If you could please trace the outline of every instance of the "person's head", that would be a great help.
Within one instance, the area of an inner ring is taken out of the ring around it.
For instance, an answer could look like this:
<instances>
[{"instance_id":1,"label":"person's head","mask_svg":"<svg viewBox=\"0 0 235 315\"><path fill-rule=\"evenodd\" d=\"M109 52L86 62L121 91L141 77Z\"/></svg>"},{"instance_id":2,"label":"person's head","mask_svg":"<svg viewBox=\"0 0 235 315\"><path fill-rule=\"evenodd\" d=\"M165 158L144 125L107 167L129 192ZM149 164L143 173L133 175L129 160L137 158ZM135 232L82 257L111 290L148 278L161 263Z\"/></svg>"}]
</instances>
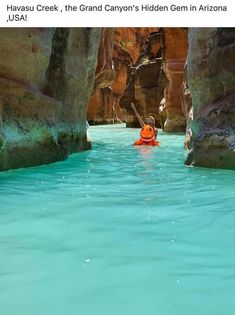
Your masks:
<instances>
[{"instance_id":1,"label":"person's head","mask_svg":"<svg viewBox=\"0 0 235 315\"><path fill-rule=\"evenodd\" d=\"M151 125L149 126L155 127L155 118L152 116L148 116L146 119L146 124Z\"/></svg>"}]
</instances>

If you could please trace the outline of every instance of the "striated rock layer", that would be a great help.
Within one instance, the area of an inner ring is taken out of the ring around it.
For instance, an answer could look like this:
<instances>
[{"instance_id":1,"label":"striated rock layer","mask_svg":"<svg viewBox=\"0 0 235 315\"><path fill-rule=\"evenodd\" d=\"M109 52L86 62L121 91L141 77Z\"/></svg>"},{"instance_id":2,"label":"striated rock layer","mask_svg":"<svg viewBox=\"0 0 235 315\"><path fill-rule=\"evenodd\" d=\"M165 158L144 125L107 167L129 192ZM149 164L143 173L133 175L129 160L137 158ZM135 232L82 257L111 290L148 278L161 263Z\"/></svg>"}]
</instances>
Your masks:
<instances>
[{"instance_id":1,"label":"striated rock layer","mask_svg":"<svg viewBox=\"0 0 235 315\"><path fill-rule=\"evenodd\" d=\"M29 29L5 29L0 29L0 39L1 43L0 54L0 170L23 167L48 163L64 159L71 153L90 148L90 144L87 140L85 120L87 101L93 86L97 55L99 46L100 29L45 29Z\"/></svg>"},{"instance_id":2,"label":"striated rock layer","mask_svg":"<svg viewBox=\"0 0 235 315\"><path fill-rule=\"evenodd\" d=\"M99 49L95 78L92 95L90 97L88 102L87 113L87 119L90 124L97 124L110 123L110 116L112 120L112 114L109 113L113 111L111 106L112 102L110 99L110 93L108 87L110 87L115 78L116 74L113 65L112 61L113 47L113 36L114 28L102 28L101 33Z\"/></svg>"},{"instance_id":3,"label":"striated rock layer","mask_svg":"<svg viewBox=\"0 0 235 315\"><path fill-rule=\"evenodd\" d=\"M186 120L184 114L182 110L182 86L184 78L184 68L187 55L188 45L187 30L182 28L163 28L163 48L164 70L166 74L167 80L164 96L164 102L161 109L165 120L164 125L164 131L169 132L185 132Z\"/></svg>"},{"instance_id":4,"label":"striated rock layer","mask_svg":"<svg viewBox=\"0 0 235 315\"><path fill-rule=\"evenodd\" d=\"M136 38L138 50L138 56L131 51L130 52L130 56L133 61L129 68L126 87L120 100L120 105L123 112L123 117L129 127L138 127L139 124L130 105L131 103L135 104L138 111L143 118L150 115L154 116L158 125L160 125L159 106L160 101L163 96L163 87L161 83L162 73L161 44L161 35L159 32L159 28L148 28L144 29L133 29L136 33Z\"/></svg>"},{"instance_id":5,"label":"striated rock layer","mask_svg":"<svg viewBox=\"0 0 235 315\"><path fill-rule=\"evenodd\" d=\"M100 85L95 85L94 91L88 105L88 121L95 124L114 123L119 118L127 123L127 126L138 127L139 124L130 105L132 103L136 104L137 109L143 118L149 115L155 116L157 126L163 127L165 131L170 132L185 131L186 121L182 108L182 87L184 76L184 69L187 53L188 44L187 35L187 30L182 28L115 28L108 31L102 30L102 36L107 38L100 42L106 42L107 50L102 53L108 52L109 60L111 59L110 48L113 44L113 55L112 53L113 67L110 61L106 70L106 75L101 75ZM112 78L110 74L113 69L115 72L115 78L112 83L104 77ZM98 73L104 62L99 57L97 68ZM159 58L163 57L163 61Z\"/></svg>"},{"instance_id":6,"label":"striated rock layer","mask_svg":"<svg viewBox=\"0 0 235 315\"><path fill-rule=\"evenodd\" d=\"M156 58L160 48L160 41L150 36L159 29L157 28L115 28L113 31L113 36L111 36L111 30L106 42L109 47L113 44L112 65L115 75L115 79L108 84L105 80L102 87L95 88L89 102L87 118L90 123L99 124L119 122L121 118L131 124L133 120L137 124L133 111L130 107L130 100L135 103L142 113L146 112L146 107L153 114L158 115L157 85L158 77L156 78L158 72L154 73L154 66L152 70L153 61L141 70L136 71L139 67L141 63L148 63L148 59ZM136 83L136 94L132 98L133 91L129 91L127 87L130 87L135 76L135 72L139 74ZM120 108L120 101L124 93L126 93L125 97L122 101L122 108ZM152 78L146 75L147 71L151 71ZM101 61L98 60L97 70ZM127 98L128 103L124 102ZM155 68L157 72L158 65Z\"/></svg>"},{"instance_id":7,"label":"striated rock layer","mask_svg":"<svg viewBox=\"0 0 235 315\"><path fill-rule=\"evenodd\" d=\"M121 108L125 109L126 113L125 118L128 127L139 127L139 124L129 104L134 103L140 115L144 118L150 115L155 117L156 123L160 127L160 117L158 113L160 101L163 95L164 88L160 84L160 77L162 69L162 60L163 59L159 58L152 61L148 61L137 66L132 68L132 72L130 76L128 84L120 101Z\"/></svg>"},{"instance_id":8,"label":"striated rock layer","mask_svg":"<svg viewBox=\"0 0 235 315\"><path fill-rule=\"evenodd\" d=\"M186 160L186 164L207 167L235 169L235 56L235 29L229 29L215 28L201 29L189 29L189 50L187 68L187 81L192 95L193 115L191 125L191 142L189 155Z\"/></svg>"}]
</instances>

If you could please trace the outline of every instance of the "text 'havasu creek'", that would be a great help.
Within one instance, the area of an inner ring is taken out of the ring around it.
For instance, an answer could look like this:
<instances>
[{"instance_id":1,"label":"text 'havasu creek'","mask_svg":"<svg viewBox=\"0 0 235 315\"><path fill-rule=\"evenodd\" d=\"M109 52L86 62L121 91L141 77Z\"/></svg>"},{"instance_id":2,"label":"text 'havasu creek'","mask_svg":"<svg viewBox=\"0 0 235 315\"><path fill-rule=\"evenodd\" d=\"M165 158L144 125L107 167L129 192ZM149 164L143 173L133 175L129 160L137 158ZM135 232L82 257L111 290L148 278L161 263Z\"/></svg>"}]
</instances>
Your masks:
<instances>
[{"instance_id":1,"label":"text 'havasu creek'","mask_svg":"<svg viewBox=\"0 0 235 315\"><path fill-rule=\"evenodd\" d=\"M157 4L157 5L152 4L152 5L148 4L139 6L139 5L114 6L109 4L103 5L104 4L90 6L90 5L81 4L78 6L68 4L64 6L64 11L96 12L103 12L101 11L110 12L116 12L120 13L125 12L136 12L140 11L145 12L161 12L174 11L178 12L197 11L227 11L227 6L215 5L214 6L208 5L204 5L196 6L191 4L182 6L177 5L173 4L169 5L161 5ZM53 4L55 5L47 6L39 4L37 5L23 6L7 5L7 11L14 12L35 12L33 11L42 12L63 12L63 10L59 8L59 5Z\"/></svg>"}]
</instances>

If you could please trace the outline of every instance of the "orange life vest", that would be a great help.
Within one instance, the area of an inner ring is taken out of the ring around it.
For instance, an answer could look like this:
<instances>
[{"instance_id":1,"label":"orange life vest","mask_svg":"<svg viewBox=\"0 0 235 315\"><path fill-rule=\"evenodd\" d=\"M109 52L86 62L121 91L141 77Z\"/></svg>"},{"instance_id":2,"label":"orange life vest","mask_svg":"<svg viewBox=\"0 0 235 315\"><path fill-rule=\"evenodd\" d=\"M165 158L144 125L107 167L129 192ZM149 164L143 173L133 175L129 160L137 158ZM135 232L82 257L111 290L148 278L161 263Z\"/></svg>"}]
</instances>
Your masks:
<instances>
[{"instance_id":1,"label":"orange life vest","mask_svg":"<svg viewBox=\"0 0 235 315\"><path fill-rule=\"evenodd\" d=\"M136 141L135 142L133 145L147 145L158 146L160 145L159 141L155 140L155 132L154 128L149 125L144 125L141 130L140 133L140 139Z\"/></svg>"}]
</instances>

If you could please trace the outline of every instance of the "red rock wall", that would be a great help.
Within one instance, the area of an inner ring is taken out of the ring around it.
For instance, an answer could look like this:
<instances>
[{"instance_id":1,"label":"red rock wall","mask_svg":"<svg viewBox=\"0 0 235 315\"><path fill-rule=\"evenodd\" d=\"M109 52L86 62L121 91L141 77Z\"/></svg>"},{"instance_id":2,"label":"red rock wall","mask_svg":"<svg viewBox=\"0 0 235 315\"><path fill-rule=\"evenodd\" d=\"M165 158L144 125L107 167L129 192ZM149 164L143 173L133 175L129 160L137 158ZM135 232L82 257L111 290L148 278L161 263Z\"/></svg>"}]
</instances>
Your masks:
<instances>
[{"instance_id":1,"label":"red rock wall","mask_svg":"<svg viewBox=\"0 0 235 315\"><path fill-rule=\"evenodd\" d=\"M160 117L158 113L159 105L162 96L162 87L160 83L162 68L162 59L160 58L161 54L161 36L158 27L154 29L146 29L142 38L141 44L142 45L139 49L139 55L135 63L130 70L126 88L120 101L121 108L125 114L123 116L128 126L138 127L139 124L130 105L131 103L135 104L138 111L143 118L143 119L150 115L154 116L159 126L160 124ZM141 38L139 34L137 38Z\"/></svg>"},{"instance_id":2,"label":"red rock wall","mask_svg":"<svg viewBox=\"0 0 235 315\"><path fill-rule=\"evenodd\" d=\"M116 28L114 32L114 43L119 46L120 46L126 51L127 51L130 57L132 62L130 63L135 64L137 62L141 53L142 49L146 44L151 33L159 31L159 28Z\"/></svg>"},{"instance_id":3,"label":"red rock wall","mask_svg":"<svg viewBox=\"0 0 235 315\"><path fill-rule=\"evenodd\" d=\"M182 110L182 100L181 96L182 86L184 78L184 68L187 56L188 44L187 34L187 30L182 28L163 28L163 47L164 69L166 76L168 80L165 91L164 96L165 100L164 104L164 108L166 119L164 125L164 130L168 132L172 132L185 131L186 122L185 117Z\"/></svg>"},{"instance_id":4,"label":"red rock wall","mask_svg":"<svg viewBox=\"0 0 235 315\"><path fill-rule=\"evenodd\" d=\"M182 110L182 104L181 93L184 74L184 68L187 52L187 33L186 29L170 28L163 29L163 36L162 40L155 34L160 32L160 28L117 28L113 30L113 51L112 56L114 69L116 73L115 80L111 83L103 77L103 84L99 87L106 87L110 86L112 90L112 94L109 98L110 102L109 106L112 110L114 117L108 117L103 110L98 108L104 106L103 101L107 102L107 96L103 97L107 92L109 94L108 90L100 93L94 91L88 107L88 121L96 123L109 123L114 122L117 112L120 119L126 121L128 126L139 126L136 118L130 105L133 101L143 118L149 115L155 116L158 126L163 125L166 132L185 131L186 120ZM161 42L163 42L163 47L164 67L162 67L162 61L155 58L161 56ZM163 112L159 114L159 108L163 95L164 88L165 90L164 97L161 108ZM100 61L98 61L97 72L100 71ZM111 36L109 36L109 48L111 41ZM95 96L99 98L103 98L96 100ZM104 32L103 36L108 35Z\"/></svg>"},{"instance_id":5,"label":"red rock wall","mask_svg":"<svg viewBox=\"0 0 235 315\"><path fill-rule=\"evenodd\" d=\"M110 114L106 112L107 106L107 97L105 94L108 92L105 88L110 86L114 80L116 75L113 65L112 61L113 47L113 38L114 28L102 28L101 33L97 63L95 79L92 93L89 99L87 109L87 119L91 124L96 123L104 123L109 122L109 118Z\"/></svg>"},{"instance_id":6,"label":"red rock wall","mask_svg":"<svg viewBox=\"0 0 235 315\"><path fill-rule=\"evenodd\" d=\"M104 83L102 87L110 87L112 91L110 96L109 89L105 89L102 93L95 91L90 100L88 107L88 111L87 118L90 123L112 123L119 120L118 118L129 121L136 120L133 112L130 108L130 103L127 105L129 112L125 109L125 104L121 110L119 103L128 83L129 85L130 75L133 65L140 62L141 56L149 39L151 33L158 30L157 28L116 28L113 33L113 37L112 41L113 45L113 51L112 56L114 69L116 74L115 79L111 84ZM136 103L140 103L144 109L146 106L146 101L150 103L151 113L153 108L153 100L152 96L156 94L156 87L154 87L155 91L151 91L149 97L147 97L140 95L148 92L148 87L143 85L141 88L136 80L137 88L137 92L132 101ZM158 53L160 45L159 40L157 43L153 41L149 54L154 57ZM107 112L101 109L100 106L105 108L109 111ZM99 60L97 68L99 69ZM144 81L142 77L141 82ZM137 101L139 97L140 102ZM155 111L157 115L157 109ZM97 97L100 99L95 99Z\"/></svg>"},{"instance_id":7,"label":"red rock wall","mask_svg":"<svg viewBox=\"0 0 235 315\"><path fill-rule=\"evenodd\" d=\"M99 89L104 88L111 85L115 78L115 72L112 65L113 43L113 32L114 32L113 28L102 28L101 31L101 35L100 40L98 57L97 62L96 72L94 85L94 89Z\"/></svg>"}]
</instances>

